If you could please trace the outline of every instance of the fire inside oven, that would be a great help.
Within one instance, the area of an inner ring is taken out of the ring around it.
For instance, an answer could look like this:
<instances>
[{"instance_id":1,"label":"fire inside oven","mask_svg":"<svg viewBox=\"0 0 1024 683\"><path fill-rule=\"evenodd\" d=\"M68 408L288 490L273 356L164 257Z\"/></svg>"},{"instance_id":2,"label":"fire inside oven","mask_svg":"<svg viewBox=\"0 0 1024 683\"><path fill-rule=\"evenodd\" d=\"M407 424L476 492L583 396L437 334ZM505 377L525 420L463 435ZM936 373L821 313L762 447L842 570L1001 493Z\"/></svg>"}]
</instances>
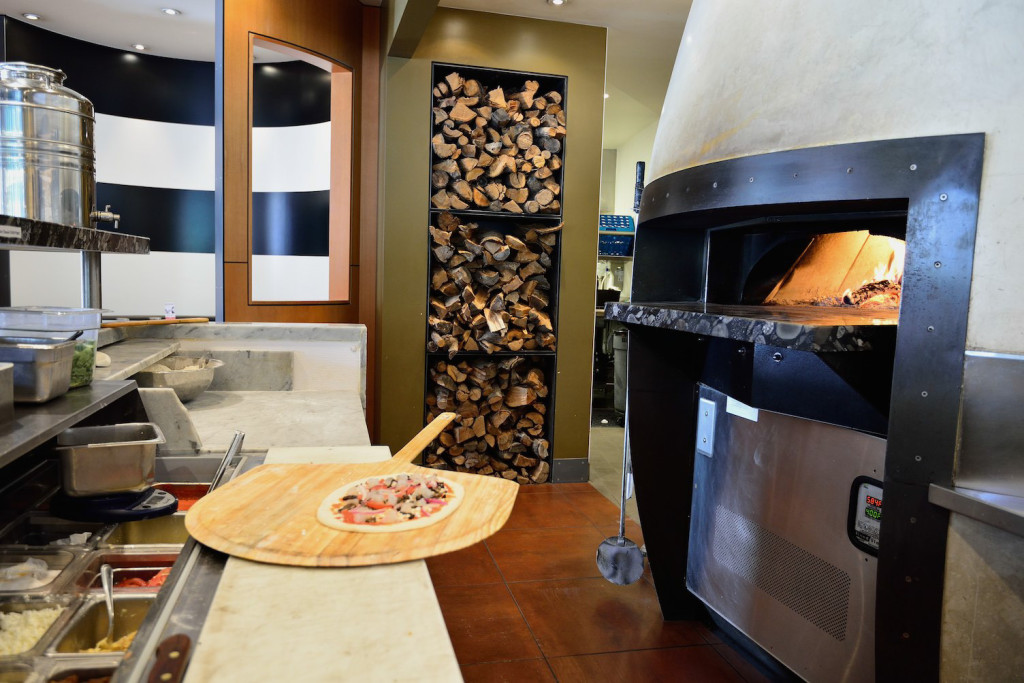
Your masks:
<instances>
[{"instance_id":1,"label":"fire inside oven","mask_svg":"<svg viewBox=\"0 0 1024 683\"><path fill-rule=\"evenodd\" d=\"M899 310L906 248L905 237L906 211L895 209L861 214L772 216L749 223L725 226L709 231L705 301L709 303L751 306L856 308L896 314Z\"/></svg>"}]
</instances>

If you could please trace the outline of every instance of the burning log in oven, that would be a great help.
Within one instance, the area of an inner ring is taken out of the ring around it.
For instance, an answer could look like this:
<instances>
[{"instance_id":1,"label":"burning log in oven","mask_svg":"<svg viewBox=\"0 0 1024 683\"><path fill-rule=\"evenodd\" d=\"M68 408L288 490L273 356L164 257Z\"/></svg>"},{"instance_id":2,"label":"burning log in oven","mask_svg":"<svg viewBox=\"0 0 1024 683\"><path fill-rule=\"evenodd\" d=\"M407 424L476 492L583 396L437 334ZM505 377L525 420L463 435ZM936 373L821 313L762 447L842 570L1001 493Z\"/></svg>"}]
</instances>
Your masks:
<instances>
[{"instance_id":1,"label":"burning log in oven","mask_svg":"<svg viewBox=\"0 0 1024 683\"><path fill-rule=\"evenodd\" d=\"M434 159L431 178L433 193L431 203L436 209L483 210L521 214L560 214L560 173L566 121L562 94L553 90L540 96L538 81L527 79L518 92L504 92L501 86L492 88L475 79L466 79L454 71L434 86L434 135L431 141Z\"/></svg>"},{"instance_id":2,"label":"burning log in oven","mask_svg":"<svg viewBox=\"0 0 1024 683\"><path fill-rule=\"evenodd\" d=\"M480 229L477 223L462 223L458 217L444 211L438 218L438 227L430 227L432 254L428 352L446 351L451 359L459 350L488 352L555 349L556 337L549 312L551 283L547 275L553 264L552 254L557 243L557 232L561 226L519 226L507 232Z\"/></svg>"},{"instance_id":3,"label":"burning log in oven","mask_svg":"<svg viewBox=\"0 0 1024 683\"><path fill-rule=\"evenodd\" d=\"M481 358L454 363L440 359L430 367L427 402L428 420L445 411L454 411L458 416L424 453L424 464L429 467L502 477L522 484L546 482L550 472L546 398L549 391L542 368L520 356L498 359Z\"/></svg>"},{"instance_id":4,"label":"burning log in oven","mask_svg":"<svg viewBox=\"0 0 1024 683\"><path fill-rule=\"evenodd\" d=\"M896 238L871 234L865 230L817 235L765 300L765 304L789 305L843 306L864 308L899 309L906 243Z\"/></svg>"}]
</instances>

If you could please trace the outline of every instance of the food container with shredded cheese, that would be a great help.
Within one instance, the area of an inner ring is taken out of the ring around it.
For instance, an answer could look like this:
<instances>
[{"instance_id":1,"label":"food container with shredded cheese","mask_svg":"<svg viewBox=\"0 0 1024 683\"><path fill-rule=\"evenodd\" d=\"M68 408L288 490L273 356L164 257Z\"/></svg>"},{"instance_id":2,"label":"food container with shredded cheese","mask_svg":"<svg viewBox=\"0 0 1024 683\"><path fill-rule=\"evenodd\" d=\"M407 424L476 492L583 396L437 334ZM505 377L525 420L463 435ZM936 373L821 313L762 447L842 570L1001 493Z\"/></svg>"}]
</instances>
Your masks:
<instances>
[{"instance_id":1,"label":"food container with shredded cheese","mask_svg":"<svg viewBox=\"0 0 1024 683\"><path fill-rule=\"evenodd\" d=\"M0 602L0 662L5 658L38 653L51 641L52 634L62 625L68 606L67 601L44 599L35 600L19 598Z\"/></svg>"}]
</instances>

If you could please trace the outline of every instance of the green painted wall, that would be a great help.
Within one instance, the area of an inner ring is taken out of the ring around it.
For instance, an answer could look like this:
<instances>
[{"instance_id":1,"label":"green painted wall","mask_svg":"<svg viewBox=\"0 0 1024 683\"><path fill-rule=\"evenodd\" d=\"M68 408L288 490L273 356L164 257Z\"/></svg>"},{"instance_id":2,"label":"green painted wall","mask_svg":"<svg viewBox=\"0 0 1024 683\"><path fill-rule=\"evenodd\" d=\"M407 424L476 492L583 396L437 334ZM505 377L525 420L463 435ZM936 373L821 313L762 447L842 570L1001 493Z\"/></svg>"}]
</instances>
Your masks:
<instances>
[{"instance_id":1,"label":"green painted wall","mask_svg":"<svg viewBox=\"0 0 1024 683\"><path fill-rule=\"evenodd\" d=\"M425 330L426 323L429 148L429 117L432 61L563 75L568 77L566 155L563 180L564 220L557 328L558 340L552 451L554 458L584 458L588 456L594 325L595 291L607 30L603 28L438 8L411 59L388 58L385 73L383 230L379 267L382 279L381 441L396 450L423 426Z\"/></svg>"}]
</instances>

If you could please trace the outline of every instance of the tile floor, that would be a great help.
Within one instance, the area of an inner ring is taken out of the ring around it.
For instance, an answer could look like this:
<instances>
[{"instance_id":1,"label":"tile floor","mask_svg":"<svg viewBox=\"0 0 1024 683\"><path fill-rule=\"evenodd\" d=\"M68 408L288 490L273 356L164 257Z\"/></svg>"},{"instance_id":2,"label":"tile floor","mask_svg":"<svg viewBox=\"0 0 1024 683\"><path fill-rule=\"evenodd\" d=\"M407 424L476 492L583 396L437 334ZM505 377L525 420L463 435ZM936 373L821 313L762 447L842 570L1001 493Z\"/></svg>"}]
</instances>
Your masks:
<instances>
[{"instance_id":1,"label":"tile floor","mask_svg":"<svg viewBox=\"0 0 1024 683\"><path fill-rule=\"evenodd\" d=\"M497 534L465 550L428 559L427 564L465 681L558 682L674 681L758 683L769 679L703 623L663 621L649 570L641 581L629 586L615 586L602 578L594 560L599 543L617 532L621 480L622 428L599 427L592 430L591 483L523 487L508 522ZM635 503L625 534L640 545L643 533L636 522Z\"/></svg>"}]
</instances>

